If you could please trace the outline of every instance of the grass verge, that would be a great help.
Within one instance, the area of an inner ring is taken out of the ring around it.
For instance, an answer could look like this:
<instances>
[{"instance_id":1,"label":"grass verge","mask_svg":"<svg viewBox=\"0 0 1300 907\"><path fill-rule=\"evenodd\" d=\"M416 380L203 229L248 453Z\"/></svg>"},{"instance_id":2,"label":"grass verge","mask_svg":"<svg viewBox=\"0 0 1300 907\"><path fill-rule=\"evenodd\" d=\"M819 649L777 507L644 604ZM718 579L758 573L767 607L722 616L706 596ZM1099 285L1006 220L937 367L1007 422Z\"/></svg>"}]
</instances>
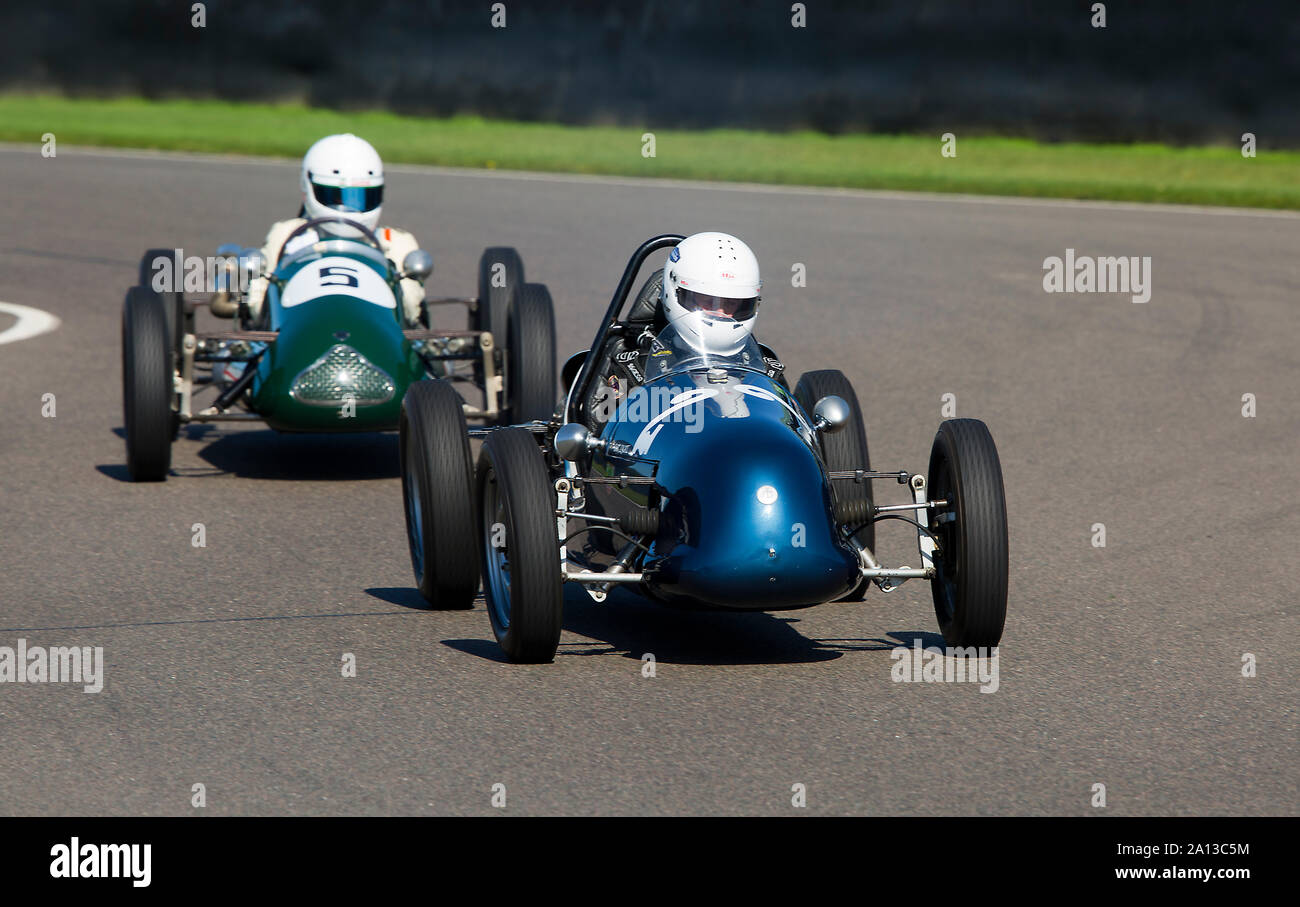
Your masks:
<instances>
[{"instance_id":1,"label":"grass verge","mask_svg":"<svg viewBox=\"0 0 1300 907\"><path fill-rule=\"evenodd\" d=\"M1174 148L1158 145L1047 144L1028 140L957 136L956 157L942 157L939 137L876 135L829 136L812 132L776 133L736 130L684 131L654 129L655 157L642 156L644 129L492 121L474 117L424 118L381 112L344 112L300 106L178 100L78 99L48 95L0 94L0 140L39 145L46 132L66 144L297 157L319 136L348 130L370 139L387 161L453 166L838 187L1300 209L1300 152L1261 150L1257 158L1244 158L1237 147Z\"/></svg>"}]
</instances>

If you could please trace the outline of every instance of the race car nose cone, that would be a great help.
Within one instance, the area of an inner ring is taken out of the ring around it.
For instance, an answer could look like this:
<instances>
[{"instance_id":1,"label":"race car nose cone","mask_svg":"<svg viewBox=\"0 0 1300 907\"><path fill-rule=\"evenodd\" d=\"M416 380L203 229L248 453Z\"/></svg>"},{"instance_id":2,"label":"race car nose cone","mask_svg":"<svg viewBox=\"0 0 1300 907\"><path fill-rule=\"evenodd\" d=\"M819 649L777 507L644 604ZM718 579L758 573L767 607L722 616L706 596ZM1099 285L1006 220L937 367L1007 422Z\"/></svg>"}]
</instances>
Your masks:
<instances>
[{"instance_id":1,"label":"race car nose cone","mask_svg":"<svg viewBox=\"0 0 1300 907\"><path fill-rule=\"evenodd\" d=\"M748 418L713 418L697 433L674 435L675 448L660 460L656 480L667 491L666 524L680 528L674 544L646 566L654 589L668 596L735 610L775 610L832 601L849 591L860 577L860 560L850 546L840 540L830 513L830 488L820 461L802 436L781 418L764 419L756 403ZM729 463L726 470L700 470L700 464Z\"/></svg>"},{"instance_id":2,"label":"race car nose cone","mask_svg":"<svg viewBox=\"0 0 1300 907\"><path fill-rule=\"evenodd\" d=\"M290 396L302 403L319 406L337 406L349 401L355 405L380 405L393 398L397 388L392 378L354 349L342 344L336 344L326 354L300 373L295 379L290 389Z\"/></svg>"}]
</instances>

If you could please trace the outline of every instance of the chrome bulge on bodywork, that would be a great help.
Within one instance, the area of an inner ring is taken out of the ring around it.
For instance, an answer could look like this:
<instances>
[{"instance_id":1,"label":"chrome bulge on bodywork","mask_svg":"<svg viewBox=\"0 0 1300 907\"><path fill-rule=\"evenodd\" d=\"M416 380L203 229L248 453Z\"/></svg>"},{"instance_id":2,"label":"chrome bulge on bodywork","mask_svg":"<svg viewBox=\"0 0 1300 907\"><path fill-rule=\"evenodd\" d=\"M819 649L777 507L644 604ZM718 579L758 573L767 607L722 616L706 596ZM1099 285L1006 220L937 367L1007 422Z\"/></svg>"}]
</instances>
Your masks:
<instances>
[{"instance_id":1,"label":"chrome bulge on bodywork","mask_svg":"<svg viewBox=\"0 0 1300 907\"><path fill-rule=\"evenodd\" d=\"M851 411L846 401L841 397L834 395L829 395L822 398L814 405L814 427L820 432L827 434L832 434L839 431L847 425L851 417Z\"/></svg>"},{"instance_id":2,"label":"chrome bulge on bodywork","mask_svg":"<svg viewBox=\"0 0 1300 907\"><path fill-rule=\"evenodd\" d=\"M336 344L326 354L299 373L293 381L289 393L294 399L309 405L337 407L350 401L359 406L383 404L392 399L396 391L396 385L392 377L372 363L356 350L345 344Z\"/></svg>"},{"instance_id":3,"label":"chrome bulge on bodywork","mask_svg":"<svg viewBox=\"0 0 1300 907\"><path fill-rule=\"evenodd\" d=\"M578 423L567 423L557 430L553 442L553 447L556 453L564 461L575 461L590 451L601 448L604 444L600 440L593 438L586 427Z\"/></svg>"},{"instance_id":4,"label":"chrome bulge on bodywork","mask_svg":"<svg viewBox=\"0 0 1300 907\"><path fill-rule=\"evenodd\" d=\"M415 249L408 253L402 261L402 278L412 278L423 281L429 277L434 269L434 264L432 256L426 249Z\"/></svg>"}]
</instances>

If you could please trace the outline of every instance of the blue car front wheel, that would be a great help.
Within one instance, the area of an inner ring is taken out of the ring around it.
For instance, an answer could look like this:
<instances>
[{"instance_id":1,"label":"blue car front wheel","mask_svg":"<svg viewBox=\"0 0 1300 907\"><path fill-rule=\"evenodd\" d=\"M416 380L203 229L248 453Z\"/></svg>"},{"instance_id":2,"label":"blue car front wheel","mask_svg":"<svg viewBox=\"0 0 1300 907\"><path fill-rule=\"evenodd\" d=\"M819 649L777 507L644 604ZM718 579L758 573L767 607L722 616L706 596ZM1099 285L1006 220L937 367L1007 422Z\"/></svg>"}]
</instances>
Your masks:
<instances>
[{"instance_id":1,"label":"blue car front wheel","mask_svg":"<svg viewBox=\"0 0 1300 907\"><path fill-rule=\"evenodd\" d=\"M948 502L933 512L931 528L940 546L935 559L936 575L931 584L936 615L945 640L949 646L993 647L999 644L1005 623L1008 582L1008 533L1003 478L996 446L985 423L972 419L953 419L942 422L933 444L927 479L929 500Z\"/></svg>"},{"instance_id":2,"label":"blue car front wheel","mask_svg":"<svg viewBox=\"0 0 1300 907\"><path fill-rule=\"evenodd\" d=\"M419 380L410 385L403 400L399 426L399 444L404 505L409 547L415 580L424 599L434 608L461 609L472 607L479 583L479 568L469 446L462 399L449 382L438 380Z\"/></svg>"},{"instance_id":3,"label":"blue car front wheel","mask_svg":"<svg viewBox=\"0 0 1300 907\"><path fill-rule=\"evenodd\" d=\"M556 654L561 632L563 601L555 512L555 492L541 451L531 432L518 428L504 428L492 432L485 441L478 461L477 484L480 507L481 552L484 563L484 593L491 625L498 642L510 660L517 662L551 662Z\"/></svg>"}]
</instances>

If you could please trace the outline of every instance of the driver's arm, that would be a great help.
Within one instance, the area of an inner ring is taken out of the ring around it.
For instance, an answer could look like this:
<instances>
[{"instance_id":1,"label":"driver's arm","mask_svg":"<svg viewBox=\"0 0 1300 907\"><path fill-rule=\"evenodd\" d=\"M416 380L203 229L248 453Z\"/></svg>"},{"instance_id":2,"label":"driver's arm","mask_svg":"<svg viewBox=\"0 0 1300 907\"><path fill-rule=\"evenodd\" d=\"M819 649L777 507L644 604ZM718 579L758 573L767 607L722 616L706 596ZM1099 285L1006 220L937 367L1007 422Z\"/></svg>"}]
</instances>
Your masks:
<instances>
[{"instance_id":1,"label":"driver's arm","mask_svg":"<svg viewBox=\"0 0 1300 907\"><path fill-rule=\"evenodd\" d=\"M277 266L279 252L285 241L296 228L306 222L304 218L294 218L274 223L268 233L261 251L265 262L265 275L273 272ZM269 281L266 276L262 276L250 281L246 299L251 319L255 323L259 321Z\"/></svg>"},{"instance_id":2,"label":"driver's arm","mask_svg":"<svg viewBox=\"0 0 1300 907\"><path fill-rule=\"evenodd\" d=\"M381 227L376 232L386 256L399 272L406 256L419 248L418 243L412 234L407 231L388 227ZM400 282L404 312L408 322L414 324L419 322L425 296L424 285L414 278L403 278Z\"/></svg>"},{"instance_id":3,"label":"driver's arm","mask_svg":"<svg viewBox=\"0 0 1300 907\"><path fill-rule=\"evenodd\" d=\"M790 389L785 373L785 366L773 350L765 344L760 343L759 347L763 357L765 370L767 375L782 385L786 390Z\"/></svg>"},{"instance_id":4,"label":"driver's arm","mask_svg":"<svg viewBox=\"0 0 1300 907\"><path fill-rule=\"evenodd\" d=\"M645 382L646 354L648 346L648 336L619 335L610 338L607 342L604 353L598 363L590 394L586 403L586 413L589 427L598 432L618 405L632 390Z\"/></svg>"}]
</instances>

